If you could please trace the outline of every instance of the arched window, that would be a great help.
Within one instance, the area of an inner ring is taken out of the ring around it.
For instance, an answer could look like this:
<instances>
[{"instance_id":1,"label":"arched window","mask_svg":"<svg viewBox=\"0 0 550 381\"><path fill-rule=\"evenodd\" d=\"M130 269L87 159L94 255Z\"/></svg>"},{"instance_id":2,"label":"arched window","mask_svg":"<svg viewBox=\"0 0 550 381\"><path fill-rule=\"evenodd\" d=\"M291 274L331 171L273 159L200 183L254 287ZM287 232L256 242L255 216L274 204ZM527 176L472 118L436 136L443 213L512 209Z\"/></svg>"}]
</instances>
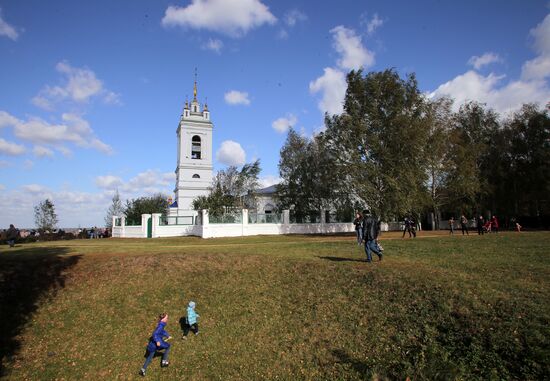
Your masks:
<instances>
[{"instance_id":1,"label":"arched window","mask_svg":"<svg viewBox=\"0 0 550 381\"><path fill-rule=\"evenodd\" d=\"M193 174L192 178L200 178L200 175L196 174Z\"/></svg>"},{"instance_id":2,"label":"arched window","mask_svg":"<svg viewBox=\"0 0 550 381\"><path fill-rule=\"evenodd\" d=\"M268 203L269 204L266 204L264 208L264 212L265 214L269 214L273 213L273 212L275 208L272 204Z\"/></svg>"},{"instance_id":3,"label":"arched window","mask_svg":"<svg viewBox=\"0 0 550 381\"><path fill-rule=\"evenodd\" d=\"M201 138L196 135L192 137L192 143L191 158L194 159L201 159Z\"/></svg>"}]
</instances>

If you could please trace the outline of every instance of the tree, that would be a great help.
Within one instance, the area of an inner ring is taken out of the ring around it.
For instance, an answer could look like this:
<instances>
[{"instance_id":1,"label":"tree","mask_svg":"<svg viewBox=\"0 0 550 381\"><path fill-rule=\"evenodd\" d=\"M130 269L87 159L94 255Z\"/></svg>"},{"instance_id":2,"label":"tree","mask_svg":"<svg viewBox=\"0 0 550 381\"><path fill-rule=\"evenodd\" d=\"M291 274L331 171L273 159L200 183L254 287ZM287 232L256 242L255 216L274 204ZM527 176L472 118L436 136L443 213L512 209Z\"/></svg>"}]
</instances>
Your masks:
<instances>
[{"instance_id":1,"label":"tree","mask_svg":"<svg viewBox=\"0 0 550 381\"><path fill-rule=\"evenodd\" d=\"M53 202L48 199L46 199L34 207L35 220L35 224L38 230L41 232L51 231L55 229L58 222L58 220Z\"/></svg>"},{"instance_id":2,"label":"tree","mask_svg":"<svg viewBox=\"0 0 550 381\"><path fill-rule=\"evenodd\" d=\"M503 131L504 138L507 142L508 151L504 155L508 160L509 165L506 171L507 177L502 179L499 185L503 188L503 192L498 196L507 200L502 202L508 206L507 212L517 216L521 215L540 216L550 214L550 154L550 118L547 110L541 110L533 104L526 104L506 122Z\"/></svg>"},{"instance_id":3,"label":"tree","mask_svg":"<svg viewBox=\"0 0 550 381\"><path fill-rule=\"evenodd\" d=\"M491 143L492 132L498 130L498 115L483 104L476 102L468 102L461 106L459 110L454 116L453 125L450 136L452 165L448 180L450 193L450 203L458 212L470 214L474 211L480 211L483 198L490 190L487 176L483 176L483 169L490 161L487 154Z\"/></svg>"},{"instance_id":4,"label":"tree","mask_svg":"<svg viewBox=\"0 0 550 381\"><path fill-rule=\"evenodd\" d=\"M114 195L113 194L112 202L110 206L107 211L107 213L105 219L105 226L108 228L112 228L112 217L115 216L120 216L123 214L124 210L120 197L118 189L117 189Z\"/></svg>"},{"instance_id":5,"label":"tree","mask_svg":"<svg viewBox=\"0 0 550 381\"><path fill-rule=\"evenodd\" d=\"M428 205L433 215L436 230L440 228L440 220L441 208L448 203L449 197L449 187L448 180L452 165L451 145L449 140L452 123L453 114L451 110L452 102L451 98L442 98L432 101L427 101L424 120L427 125L428 131L428 136L425 151L426 168L428 173L427 183L428 197Z\"/></svg>"},{"instance_id":6,"label":"tree","mask_svg":"<svg viewBox=\"0 0 550 381\"><path fill-rule=\"evenodd\" d=\"M335 170L334 161L321 133L311 139L299 135L295 130L290 128L286 140L281 150L279 165L279 170L282 181L277 188L277 193L280 207L292 210L297 220L301 221L312 212L317 215L320 209L333 207L337 207L339 199L336 195L339 188L336 186L337 180L337 174Z\"/></svg>"},{"instance_id":7,"label":"tree","mask_svg":"<svg viewBox=\"0 0 550 381\"><path fill-rule=\"evenodd\" d=\"M200 196L194 199L192 204L194 210L208 209L211 216L222 216L228 209L241 208L255 208L256 204L254 195L259 185L260 161L257 160L251 163L244 164L240 170L235 166L231 166L224 170L219 170L214 179L209 195L205 196Z\"/></svg>"},{"instance_id":8,"label":"tree","mask_svg":"<svg viewBox=\"0 0 550 381\"><path fill-rule=\"evenodd\" d=\"M141 221L141 215L144 214L160 213L164 216L166 215L169 205L167 196L159 193L149 197L142 197L137 199L127 200L126 205L124 212L127 220L132 222L137 223Z\"/></svg>"},{"instance_id":9,"label":"tree","mask_svg":"<svg viewBox=\"0 0 550 381\"><path fill-rule=\"evenodd\" d=\"M344 114L325 118L326 130L324 134L328 149L337 166L337 172L340 180L335 185L341 188L339 193L348 192L351 198L359 201L364 207L368 207L379 216L386 219L420 211L425 193L427 174L424 156L428 131L423 119L425 110L424 98L419 90L414 74L409 75L406 79L401 79L395 70L391 69L380 72L372 72L363 76L362 70L350 72L347 77L348 86L344 106Z\"/></svg>"}]
</instances>

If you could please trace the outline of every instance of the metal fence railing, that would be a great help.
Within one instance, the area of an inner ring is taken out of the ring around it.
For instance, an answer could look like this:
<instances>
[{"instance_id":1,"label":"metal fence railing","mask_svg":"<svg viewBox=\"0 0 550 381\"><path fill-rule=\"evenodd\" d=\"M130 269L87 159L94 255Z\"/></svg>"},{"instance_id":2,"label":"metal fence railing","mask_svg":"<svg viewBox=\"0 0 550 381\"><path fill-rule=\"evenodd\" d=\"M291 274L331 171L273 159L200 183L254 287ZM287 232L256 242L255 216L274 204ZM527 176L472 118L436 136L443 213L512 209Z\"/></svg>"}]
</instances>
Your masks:
<instances>
[{"instance_id":1,"label":"metal fence railing","mask_svg":"<svg viewBox=\"0 0 550 381\"><path fill-rule=\"evenodd\" d=\"M159 226L183 225L194 225L195 223L195 217L193 216L161 216L159 220Z\"/></svg>"},{"instance_id":2,"label":"metal fence railing","mask_svg":"<svg viewBox=\"0 0 550 381\"><path fill-rule=\"evenodd\" d=\"M248 218L248 222L251 224L273 223L281 223L282 221L282 214L278 213L269 213L265 214L259 213L249 213Z\"/></svg>"},{"instance_id":3,"label":"metal fence railing","mask_svg":"<svg viewBox=\"0 0 550 381\"><path fill-rule=\"evenodd\" d=\"M209 223L216 224L221 224L238 223L242 223L242 214L240 213L238 214L224 214L220 216L215 216L213 215L209 216Z\"/></svg>"},{"instance_id":4,"label":"metal fence railing","mask_svg":"<svg viewBox=\"0 0 550 381\"><path fill-rule=\"evenodd\" d=\"M308 213L301 214L297 214L292 211L291 209L289 216L290 223L319 223L321 222L321 218L320 211L312 211Z\"/></svg>"}]
</instances>

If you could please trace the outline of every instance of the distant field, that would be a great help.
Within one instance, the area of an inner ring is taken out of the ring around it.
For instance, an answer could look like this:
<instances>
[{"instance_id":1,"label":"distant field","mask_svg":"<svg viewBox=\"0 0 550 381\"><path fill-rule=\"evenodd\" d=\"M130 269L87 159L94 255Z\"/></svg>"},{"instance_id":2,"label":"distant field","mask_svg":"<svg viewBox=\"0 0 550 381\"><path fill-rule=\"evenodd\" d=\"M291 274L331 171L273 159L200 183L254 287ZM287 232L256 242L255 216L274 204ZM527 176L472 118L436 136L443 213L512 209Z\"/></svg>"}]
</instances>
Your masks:
<instances>
[{"instance_id":1,"label":"distant field","mask_svg":"<svg viewBox=\"0 0 550 381\"><path fill-rule=\"evenodd\" d=\"M168 330L173 336L170 368L160 368L160 357L150 365L146 379L181 380L326 380L417 379L434 380L511 379L530 380L550 379L550 232L508 233L449 237L447 233L421 232L418 239L401 239L399 233L384 234L385 259L381 262L366 263L364 253L351 236L269 236L204 240L197 238L80 240L19 245L14 249L0 246L0 330L1 378L13 380L138 380L146 343L159 312L169 312ZM181 341L178 319L184 315L188 300L196 300L201 334Z\"/></svg>"}]
</instances>

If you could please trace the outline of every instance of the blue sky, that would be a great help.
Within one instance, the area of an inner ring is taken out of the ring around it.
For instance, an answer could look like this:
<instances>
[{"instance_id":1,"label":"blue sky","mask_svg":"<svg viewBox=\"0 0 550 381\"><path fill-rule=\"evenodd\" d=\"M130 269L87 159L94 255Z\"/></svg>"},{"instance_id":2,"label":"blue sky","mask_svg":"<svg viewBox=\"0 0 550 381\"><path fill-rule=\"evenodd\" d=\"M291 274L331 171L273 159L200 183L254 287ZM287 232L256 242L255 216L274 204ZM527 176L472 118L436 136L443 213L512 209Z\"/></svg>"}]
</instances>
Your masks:
<instances>
[{"instance_id":1,"label":"blue sky","mask_svg":"<svg viewBox=\"0 0 550 381\"><path fill-rule=\"evenodd\" d=\"M46 198L53 199L62 227L101 225L115 188L125 200L161 191L171 196L175 181L177 123L186 97L192 97L194 70L198 69L198 98L203 103L207 99L214 126L215 170L260 158L262 166L262 183L267 186L277 181L279 152L290 124L308 137L322 129L324 112L339 113L345 89L345 73L352 69L381 70L393 67L403 74L415 72L422 90L429 96L451 95L460 103L470 99L482 101L505 115L525 102L550 102L550 3L541 1L335 1L200 0L140 1L20 1L0 0L0 226L34 227L33 206Z\"/></svg>"}]
</instances>

